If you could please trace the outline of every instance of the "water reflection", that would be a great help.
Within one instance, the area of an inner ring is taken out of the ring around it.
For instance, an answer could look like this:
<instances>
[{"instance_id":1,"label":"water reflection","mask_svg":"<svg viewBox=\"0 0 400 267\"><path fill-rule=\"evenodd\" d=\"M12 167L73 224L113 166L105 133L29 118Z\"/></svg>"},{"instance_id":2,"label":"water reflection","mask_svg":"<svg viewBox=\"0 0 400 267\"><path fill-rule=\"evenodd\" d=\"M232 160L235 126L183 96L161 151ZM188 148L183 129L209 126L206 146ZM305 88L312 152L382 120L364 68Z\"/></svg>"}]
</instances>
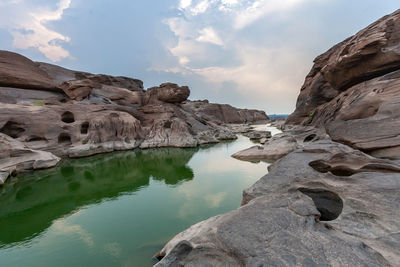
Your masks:
<instances>
[{"instance_id":1,"label":"water reflection","mask_svg":"<svg viewBox=\"0 0 400 267\"><path fill-rule=\"evenodd\" d=\"M193 170L187 164L198 148L188 149L168 148L123 152L65 161L57 167L49 170L40 171L21 176L17 182L10 182L0 189L0 247L14 245L15 242L22 242L30 240L44 231L58 218L66 216L81 207L125 194L130 194L148 185L151 177L156 180L163 181L169 185L175 185L184 181L192 180L194 176Z\"/></svg>"}]
</instances>

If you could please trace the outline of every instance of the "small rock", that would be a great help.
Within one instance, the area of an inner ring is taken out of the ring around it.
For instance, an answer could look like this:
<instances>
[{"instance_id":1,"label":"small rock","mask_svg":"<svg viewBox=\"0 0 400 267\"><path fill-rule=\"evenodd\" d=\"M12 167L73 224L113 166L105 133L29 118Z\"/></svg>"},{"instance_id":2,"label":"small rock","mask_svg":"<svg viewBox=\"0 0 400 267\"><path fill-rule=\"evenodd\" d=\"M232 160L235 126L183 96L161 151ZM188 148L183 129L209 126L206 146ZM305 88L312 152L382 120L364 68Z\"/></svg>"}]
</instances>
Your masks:
<instances>
[{"instance_id":1,"label":"small rock","mask_svg":"<svg viewBox=\"0 0 400 267\"><path fill-rule=\"evenodd\" d=\"M3 185L8 178L9 177L9 173L7 172L1 172L0 170L0 185Z\"/></svg>"}]
</instances>

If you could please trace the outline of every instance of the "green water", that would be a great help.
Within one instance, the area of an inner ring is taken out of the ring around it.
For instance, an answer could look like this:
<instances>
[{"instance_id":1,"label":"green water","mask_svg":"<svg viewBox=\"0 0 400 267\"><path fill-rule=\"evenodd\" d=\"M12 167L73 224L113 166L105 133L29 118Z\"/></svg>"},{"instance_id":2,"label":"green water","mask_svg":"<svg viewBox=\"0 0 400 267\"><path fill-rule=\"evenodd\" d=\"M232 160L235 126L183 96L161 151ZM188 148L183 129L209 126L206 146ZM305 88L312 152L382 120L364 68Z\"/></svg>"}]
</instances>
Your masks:
<instances>
[{"instance_id":1,"label":"green water","mask_svg":"<svg viewBox=\"0 0 400 267\"><path fill-rule=\"evenodd\" d=\"M0 266L150 266L155 263L152 257L173 236L193 224L209 217L235 209L240 205L242 190L251 185L267 172L267 163L256 164L235 160L230 155L253 144L246 137L239 137L236 141L191 149L182 149L174 148L141 150L107 154L86 158L64 161L56 168L30 173L13 178L0 189Z\"/></svg>"}]
</instances>

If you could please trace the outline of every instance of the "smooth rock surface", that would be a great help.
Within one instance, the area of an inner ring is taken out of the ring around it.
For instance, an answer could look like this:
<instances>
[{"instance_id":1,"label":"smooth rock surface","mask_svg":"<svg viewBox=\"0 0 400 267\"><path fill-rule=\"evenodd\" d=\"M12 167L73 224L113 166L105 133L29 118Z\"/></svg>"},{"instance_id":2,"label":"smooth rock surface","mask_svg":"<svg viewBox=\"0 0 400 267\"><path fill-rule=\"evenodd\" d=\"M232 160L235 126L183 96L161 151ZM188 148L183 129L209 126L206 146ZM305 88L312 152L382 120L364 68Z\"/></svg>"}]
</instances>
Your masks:
<instances>
[{"instance_id":1,"label":"smooth rock surface","mask_svg":"<svg viewBox=\"0 0 400 267\"><path fill-rule=\"evenodd\" d=\"M271 138L272 136L270 131L251 131L249 132L243 133L243 135L253 140L259 140L263 138Z\"/></svg>"},{"instance_id":2,"label":"smooth rock surface","mask_svg":"<svg viewBox=\"0 0 400 267\"><path fill-rule=\"evenodd\" d=\"M42 169L52 167L56 165L61 159L49 152L42 151L30 149L20 142L4 134L0 133L0 170L1 176L0 180L4 182L11 173L15 173L35 169Z\"/></svg>"},{"instance_id":3,"label":"smooth rock surface","mask_svg":"<svg viewBox=\"0 0 400 267\"><path fill-rule=\"evenodd\" d=\"M377 159L343 145L327 140L322 140L308 145L288 155L277 162L270 169L270 173L244 192L242 207L234 211L208 219L193 226L173 238L159 253L158 257L163 259L155 266L309 266L396 266L400 259L398 252L400 245L400 223L397 219L400 215L400 182L400 166L390 161ZM343 169L354 171L346 173ZM328 169L320 168L328 165Z\"/></svg>"},{"instance_id":4,"label":"smooth rock surface","mask_svg":"<svg viewBox=\"0 0 400 267\"><path fill-rule=\"evenodd\" d=\"M306 145L310 142L314 142L318 140L329 139L324 130L320 128L308 127L296 126L291 129L284 132L280 134L275 135L270 139L262 146L258 145L239 151L231 156L237 159L255 162L262 161L271 161L276 160L284 156L297 149Z\"/></svg>"}]
</instances>

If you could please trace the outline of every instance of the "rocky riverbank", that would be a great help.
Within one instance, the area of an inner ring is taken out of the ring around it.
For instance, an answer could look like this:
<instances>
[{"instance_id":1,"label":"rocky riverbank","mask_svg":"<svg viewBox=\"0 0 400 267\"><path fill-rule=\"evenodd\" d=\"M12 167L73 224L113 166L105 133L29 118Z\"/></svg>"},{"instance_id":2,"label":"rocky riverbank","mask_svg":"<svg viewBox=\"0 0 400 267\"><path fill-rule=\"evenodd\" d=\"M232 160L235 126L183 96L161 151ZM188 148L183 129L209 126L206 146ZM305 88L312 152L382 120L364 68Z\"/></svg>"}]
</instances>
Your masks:
<instances>
[{"instance_id":1,"label":"rocky riverbank","mask_svg":"<svg viewBox=\"0 0 400 267\"><path fill-rule=\"evenodd\" d=\"M0 184L4 182L10 174L33 169L47 168L55 165L62 157L82 157L107 152L137 148L168 147L194 147L200 144L210 143L236 138L235 133L243 127L231 126L231 124L266 123L269 119L263 111L233 108L231 105L210 103L206 100L200 101L188 101L190 91L188 87L170 83L166 83L144 90L142 81L136 79L74 71L50 64L32 61L22 55L0 50Z\"/></svg>"},{"instance_id":2,"label":"rocky riverbank","mask_svg":"<svg viewBox=\"0 0 400 267\"><path fill-rule=\"evenodd\" d=\"M277 160L269 169L269 173L243 192L242 206L234 211L214 217L193 226L174 237L156 256L162 260L155 266L370 266L398 266L400 261L400 150L400 115L398 107L400 102L400 9L381 19L317 57L314 65L301 90L295 111L287 120L284 133L275 136L263 146L258 146L236 153L234 157L245 160Z\"/></svg>"}]
</instances>

